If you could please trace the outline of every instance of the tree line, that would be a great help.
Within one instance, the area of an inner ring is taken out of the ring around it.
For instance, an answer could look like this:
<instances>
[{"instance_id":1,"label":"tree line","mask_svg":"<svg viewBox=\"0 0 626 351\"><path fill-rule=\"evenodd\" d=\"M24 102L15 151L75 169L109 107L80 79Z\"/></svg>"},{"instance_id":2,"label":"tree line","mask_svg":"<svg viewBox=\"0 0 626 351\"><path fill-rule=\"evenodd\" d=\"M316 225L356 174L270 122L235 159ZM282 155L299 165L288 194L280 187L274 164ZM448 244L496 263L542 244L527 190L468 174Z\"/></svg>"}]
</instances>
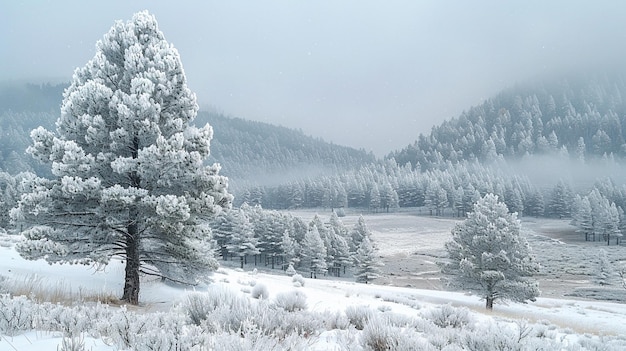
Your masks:
<instances>
[{"instance_id":1,"label":"tree line","mask_svg":"<svg viewBox=\"0 0 626 351\"><path fill-rule=\"evenodd\" d=\"M328 220L324 222L319 215L315 215L311 221L307 223L302 218L283 212L264 210L259 205L253 206L244 204L238 208L221 212L210 223L214 245L218 255L224 260L238 260L241 268L252 263L273 269L296 270L309 273L311 278L323 275L341 276L351 272L358 281L369 282L377 277L380 263L371 240L371 232L367 227L362 215L351 229L345 226L336 212L332 212Z\"/></svg>"},{"instance_id":2,"label":"tree line","mask_svg":"<svg viewBox=\"0 0 626 351\"><path fill-rule=\"evenodd\" d=\"M414 143L401 150L390 153L389 158L393 158L400 164L410 163L423 169L436 168L447 161L475 160L483 162L490 162L501 157L513 159L535 154L562 153L574 158L582 158L593 156L614 155L621 158L626 156L626 105L623 97L626 93L626 85L623 74L618 71L608 74L597 74L578 79L566 78L559 80L521 85L507 90L454 118L434 127L429 135L421 134Z\"/></svg>"}]
</instances>

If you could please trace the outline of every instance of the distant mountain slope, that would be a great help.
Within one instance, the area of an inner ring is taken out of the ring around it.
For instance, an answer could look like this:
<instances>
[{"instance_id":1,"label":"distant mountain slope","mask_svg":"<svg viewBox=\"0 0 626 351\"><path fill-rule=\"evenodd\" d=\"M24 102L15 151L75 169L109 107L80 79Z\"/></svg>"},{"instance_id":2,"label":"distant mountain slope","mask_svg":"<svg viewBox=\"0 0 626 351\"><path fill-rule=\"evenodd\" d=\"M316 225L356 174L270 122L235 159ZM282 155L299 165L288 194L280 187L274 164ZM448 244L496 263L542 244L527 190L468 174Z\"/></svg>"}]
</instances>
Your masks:
<instances>
[{"instance_id":1,"label":"distant mountain slope","mask_svg":"<svg viewBox=\"0 0 626 351\"><path fill-rule=\"evenodd\" d=\"M229 176L232 184L253 184L257 185L274 184L300 177L317 176L324 172L341 171L357 167L375 161L373 154L364 151L336 145L306 135L301 131L275 126L270 124L229 117L214 113L200 111L193 124L199 125L210 124L214 130L214 137L211 144L211 156L208 162L219 162L222 166L222 174ZM41 125L49 129L54 129L54 124L59 115L59 110L65 85L6 83L0 83L0 169L14 174L20 171L32 170L40 172L45 171L24 151L31 143L29 135L31 130Z\"/></svg>"},{"instance_id":2,"label":"distant mountain slope","mask_svg":"<svg viewBox=\"0 0 626 351\"><path fill-rule=\"evenodd\" d=\"M211 145L211 153L210 162L219 162L223 167L223 174L230 176L235 179L245 179L248 183L263 184L277 184L292 179L311 176L316 176L329 171L342 171L355 168L375 161L373 154L347 147L325 142L321 139L308 136L301 131L264 123L229 117L216 113L200 112L195 122L196 126L208 123L214 128L214 138Z\"/></svg>"},{"instance_id":3,"label":"distant mountain slope","mask_svg":"<svg viewBox=\"0 0 626 351\"><path fill-rule=\"evenodd\" d=\"M460 116L433 128L430 135L420 135L417 141L403 149L389 154L400 164L410 163L428 169L447 161L472 160L489 161L499 157L516 158L531 154L566 153L572 157L582 158L590 156L614 155L622 157L626 155L626 86L624 73L579 77L535 84L528 84L509 89L475 107L471 108Z\"/></svg>"}]
</instances>

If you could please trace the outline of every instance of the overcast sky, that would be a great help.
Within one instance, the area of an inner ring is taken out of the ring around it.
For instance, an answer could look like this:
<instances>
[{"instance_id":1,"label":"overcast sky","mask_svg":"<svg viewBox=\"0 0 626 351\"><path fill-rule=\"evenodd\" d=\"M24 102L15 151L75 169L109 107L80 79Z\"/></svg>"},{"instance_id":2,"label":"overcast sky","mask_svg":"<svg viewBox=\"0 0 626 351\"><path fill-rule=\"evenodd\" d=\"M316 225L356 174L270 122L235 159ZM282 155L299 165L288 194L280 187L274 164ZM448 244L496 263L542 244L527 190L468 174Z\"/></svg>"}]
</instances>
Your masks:
<instances>
[{"instance_id":1,"label":"overcast sky","mask_svg":"<svg viewBox=\"0 0 626 351\"><path fill-rule=\"evenodd\" d=\"M335 143L370 150L379 156L407 145L445 119L456 117L464 110L481 102L514 83L568 70L602 66L625 61L626 33L626 2L620 1L417 1L318 0L314 1L173 1L169 2L112 0L104 1L3 1L0 5L0 80L13 79L69 81L75 68L84 65L95 54L95 44L118 19L129 20L134 12L147 9L155 15L168 41L179 50L191 89L197 94L200 106L215 108L229 115L292 127Z\"/></svg>"}]
</instances>

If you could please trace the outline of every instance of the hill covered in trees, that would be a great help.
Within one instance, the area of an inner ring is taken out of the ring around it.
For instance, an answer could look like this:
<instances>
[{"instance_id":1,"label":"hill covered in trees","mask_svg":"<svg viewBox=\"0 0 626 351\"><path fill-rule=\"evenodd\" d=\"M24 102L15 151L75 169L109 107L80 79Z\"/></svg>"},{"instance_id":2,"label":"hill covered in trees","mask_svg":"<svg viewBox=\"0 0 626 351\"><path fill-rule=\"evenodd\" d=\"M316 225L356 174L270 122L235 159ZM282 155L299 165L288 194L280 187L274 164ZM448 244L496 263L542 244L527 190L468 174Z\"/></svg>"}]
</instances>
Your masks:
<instances>
[{"instance_id":1,"label":"hill covered in trees","mask_svg":"<svg viewBox=\"0 0 626 351\"><path fill-rule=\"evenodd\" d=\"M499 157L517 159L530 155L557 153L566 154L573 158L583 159L587 157L610 155L622 157L626 156L626 103L623 98L626 94L626 85L623 73L612 73L571 77L542 82L519 85L505 91L477 106L471 108L459 116L434 127L429 135L420 135L414 143L387 156L400 164L410 163L415 167L418 163L422 169L438 167L447 161L455 162L465 160L492 161Z\"/></svg>"},{"instance_id":2,"label":"hill covered in trees","mask_svg":"<svg viewBox=\"0 0 626 351\"><path fill-rule=\"evenodd\" d=\"M223 173L236 182L257 185L275 185L296 179L335 172L344 172L375 161L373 154L347 147L325 142L321 139L308 136L301 131L259 122L230 117L210 112L200 112L195 122L198 125L210 124L215 131L211 146L210 162L218 162L223 166Z\"/></svg>"},{"instance_id":3,"label":"hill covered in trees","mask_svg":"<svg viewBox=\"0 0 626 351\"><path fill-rule=\"evenodd\" d=\"M251 185L275 184L292 179L318 175L327 172L340 172L376 161L373 154L351 148L328 143L320 139L305 135L302 131L226 116L218 113L201 111L194 122L198 127L208 123L213 127L214 135L211 145L211 155L208 161L220 163L222 167L222 173L230 178L233 190L246 184ZM24 152L31 143L29 132L39 126L52 130L59 115L59 107L65 85L10 83L0 84L0 169L11 174L16 174L23 171L45 172L34 159Z\"/></svg>"}]
</instances>

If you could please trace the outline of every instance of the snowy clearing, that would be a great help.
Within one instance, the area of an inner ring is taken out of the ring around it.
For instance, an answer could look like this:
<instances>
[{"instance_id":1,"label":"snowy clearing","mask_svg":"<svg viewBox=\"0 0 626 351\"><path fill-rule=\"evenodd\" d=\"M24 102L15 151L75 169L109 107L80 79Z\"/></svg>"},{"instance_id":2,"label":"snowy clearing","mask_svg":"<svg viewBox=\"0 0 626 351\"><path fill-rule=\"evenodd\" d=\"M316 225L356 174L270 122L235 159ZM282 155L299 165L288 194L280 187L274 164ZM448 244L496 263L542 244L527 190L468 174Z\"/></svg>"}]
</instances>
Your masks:
<instances>
[{"instance_id":1,"label":"snowy clearing","mask_svg":"<svg viewBox=\"0 0 626 351\"><path fill-rule=\"evenodd\" d=\"M527 304L496 304L493 313L488 313L484 308L484 302L477 297L441 290L435 263L443 253L443 244L457 219L416 216L409 213L364 215L386 264L386 276L378 280L378 284L358 284L345 279L305 279L304 287L295 287L291 278L278 271L266 270L249 265L243 270L231 268L229 261L213 275L213 283L193 289L170 286L154 280L144 280L141 293L141 306L131 309L141 313L164 312L181 303L193 291L209 291L219 285L249 297L257 285L267 291L268 302L296 290L306 296L307 311L320 313L341 312L350 306L412 317L427 314L445 304L468 308L479 325L487 325L493 321L526 320L538 331L542 326L551 332L550 338L558 341L564 350L582 338L598 341L598 337L613 336L612 341L621 342L626 321L626 304L575 298L554 298L573 285L593 287L589 274L593 267L586 267L584 253L601 247L592 243L578 242L567 234L570 228L565 221L542 219L523 220L523 225L536 254L547 256L540 260L546 269L539 278L541 288L548 297L540 297L536 302ZM42 261L25 261L11 247L17 238L9 236L0 238L0 276L6 277L5 283L32 282L51 290L57 289L89 301L89 296L120 296L124 271L122 264L111 264L100 272L86 266L50 265ZM56 350L62 341L63 333L29 330L10 336L4 334L0 340L0 350ZM349 348L345 338L363 337L362 332L355 330L345 335L339 330L320 331L317 336L308 340L305 349L317 350L336 349L365 349L355 346ZM108 339L85 334L83 341L86 348L94 351L119 349ZM616 259L621 253L621 247L603 247ZM341 220L347 225L351 225L359 215L349 215ZM308 218L316 213L311 211L301 211L296 214ZM414 287L396 286L403 284Z\"/></svg>"}]
</instances>

